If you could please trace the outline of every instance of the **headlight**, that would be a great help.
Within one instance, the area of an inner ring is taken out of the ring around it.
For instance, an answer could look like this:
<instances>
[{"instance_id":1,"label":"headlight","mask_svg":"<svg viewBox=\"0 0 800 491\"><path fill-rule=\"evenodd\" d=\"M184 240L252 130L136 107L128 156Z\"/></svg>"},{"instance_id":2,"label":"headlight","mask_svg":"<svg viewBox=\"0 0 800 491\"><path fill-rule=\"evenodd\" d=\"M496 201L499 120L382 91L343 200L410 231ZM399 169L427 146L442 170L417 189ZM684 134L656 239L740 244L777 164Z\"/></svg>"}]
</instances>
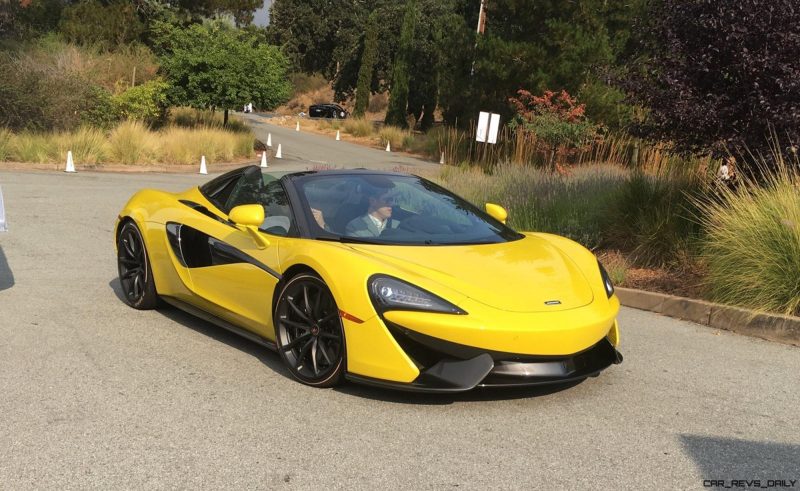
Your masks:
<instances>
[{"instance_id":1,"label":"headlight","mask_svg":"<svg viewBox=\"0 0 800 491\"><path fill-rule=\"evenodd\" d=\"M598 260L598 264L600 271L601 275L607 295L610 298L614 293L614 288L610 277L605 269Z\"/></svg>"},{"instance_id":2,"label":"headlight","mask_svg":"<svg viewBox=\"0 0 800 491\"><path fill-rule=\"evenodd\" d=\"M377 275L370 278L368 285L370 295L376 308L380 312L391 310L413 310L454 314L467 314L454 305L431 293L396 278L381 275Z\"/></svg>"}]
</instances>

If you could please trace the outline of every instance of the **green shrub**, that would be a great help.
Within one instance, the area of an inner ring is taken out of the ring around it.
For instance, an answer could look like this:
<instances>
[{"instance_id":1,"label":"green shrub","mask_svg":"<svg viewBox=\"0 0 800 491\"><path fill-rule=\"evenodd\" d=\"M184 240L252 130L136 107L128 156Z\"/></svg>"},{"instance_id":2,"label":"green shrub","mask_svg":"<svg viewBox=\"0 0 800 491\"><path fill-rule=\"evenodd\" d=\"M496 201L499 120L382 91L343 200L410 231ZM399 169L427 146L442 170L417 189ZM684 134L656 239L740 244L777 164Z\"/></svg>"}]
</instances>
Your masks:
<instances>
[{"instance_id":1,"label":"green shrub","mask_svg":"<svg viewBox=\"0 0 800 491\"><path fill-rule=\"evenodd\" d=\"M81 113L81 119L82 123L98 128L107 129L112 128L119 123L120 117L118 110L113 97L108 91L100 87L92 87L88 95L89 102L87 109Z\"/></svg>"},{"instance_id":2,"label":"green shrub","mask_svg":"<svg viewBox=\"0 0 800 491\"><path fill-rule=\"evenodd\" d=\"M371 136L374 132L374 126L372 122L365 119L355 118L345 120L343 127L346 132L357 137L366 137Z\"/></svg>"},{"instance_id":3,"label":"green shrub","mask_svg":"<svg viewBox=\"0 0 800 491\"><path fill-rule=\"evenodd\" d=\"M156 79L131 88L112 98L115 110L121 119L139 120L151 125L156 125L164 122L166 116L168 84L162 80Z\"/></svg>"},{"instance_id":4,"label":"green shrub","mask_svg":"<svg viewBox=\"0 0 800 491\"><path fill-rule=\"evenodd\" d=\"M725 303L791 315L800 315L800 174L781 158L778 158L778 171L765 175L765 182L759 184L747 180L737 190L722 186L713 190L718 198L695 200L706 232L702 242L702 253L708 267L707 286L712 299ZM798 163L796 159L791 164L796 170Z\"/></svg>"},{"instance_id":5,"label":"green shrub","mask_svg":"<svg viewBox=\"0 0 800 491\"><path fill-rule=\"evenodd\" d=\"M651 175L640 171L633 172L619 189L610 205L605 223L607 230L608 244L629 253L634 264L642 266L667 266L680 262L690 255L701 229L694 218L695 213L691 198L700 192L700 183L688 176L674 175L665 170Z\"/></svg>"},{"instance_id":6,"label":"green shrub","mask_svg":"<svg viewBox=\"0 0 800 491\"><path fill-rule=\"evenodd\" d=\"M497 166L488 174L477 168L444 167L440 179L445 186L482 208L486 202L498 203L509 211L509 225L518 230L548 232L566 236L592 249L605 242L604 227L605 217L618 191L624 184L628 172L619 167L604 165L577 167L571 175L564 176L536 168L505 163Z\"/></svg>"}]
</instances>

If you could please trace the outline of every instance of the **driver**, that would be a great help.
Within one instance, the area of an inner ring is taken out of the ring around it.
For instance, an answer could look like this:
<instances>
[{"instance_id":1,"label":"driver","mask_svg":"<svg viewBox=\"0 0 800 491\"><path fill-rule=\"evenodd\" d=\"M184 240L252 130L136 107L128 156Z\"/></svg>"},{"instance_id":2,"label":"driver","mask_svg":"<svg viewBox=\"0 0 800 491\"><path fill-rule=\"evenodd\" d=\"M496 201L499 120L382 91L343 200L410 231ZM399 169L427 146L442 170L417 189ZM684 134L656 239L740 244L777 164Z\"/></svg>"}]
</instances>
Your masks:
<instances>
[{"instance_id":1,"label":"driver","mask_svg":"<svg viewBox=\"0 0 800 491\"><path fill-rule=\"evenodd\" d=\"M394 199L390 194L388 188L384 188L369 186L364 188L363 192L368 197L368 208L366 214L356 218L349 222L346 227L346 235L357 237L379 237L386 228L393 229L398 227L399 221L391 218Z\"/></svg>"}]
</instances>

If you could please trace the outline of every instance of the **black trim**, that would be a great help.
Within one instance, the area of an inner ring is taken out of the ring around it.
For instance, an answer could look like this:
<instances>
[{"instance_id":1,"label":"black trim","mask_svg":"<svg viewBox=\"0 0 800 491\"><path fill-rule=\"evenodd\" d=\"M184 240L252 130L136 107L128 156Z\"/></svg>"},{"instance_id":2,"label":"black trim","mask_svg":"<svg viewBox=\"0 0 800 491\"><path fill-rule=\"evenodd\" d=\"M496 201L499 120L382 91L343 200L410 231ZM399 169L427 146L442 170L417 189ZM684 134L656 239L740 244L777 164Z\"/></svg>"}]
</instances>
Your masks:
<instances>
[{"instance_id":1,"label":"black trim","mask_svg":"<svg viewBox=\"0 0 800 491\"><path fill-rule=\"evenodd\" d=\"M227 243L209 236L208 240L209 246L212 253L212 265L232 264L241 262L253 265L273 276L279 280L282 278L282 275L265 264Z\"/></svg>"},{"instance_id":2,"label":"black trim","mask_svg":"<svg viewBox=\"0 0 800 491\"><path fill-rule=\"evenodd\" d=\"M492 361L492 368L476 386L483 387L517 387L556 384L576 381L596 375L613 364L620 364L624 359L607 338L603 338L594 345L582 351L569 355L532 355L494 351L455 343L416 332L383 319L391 334L403 350L412 360L420 371L420 376L410 384L369 380L358 380L365 383L403 390L431 392L453 392L452 388L442 381L430 376L431 371L445 363L460 363L473 360L483 356Z\"/></svg>"},{"instance_id":3,"label":"black trim","mask_svg":"<svg viewBox=\"0 0 800 491\"><path fill-rule=\"evenodd\" d=\"M175 222L168 222L166 225L166 232L171 246L175 255L182 266L188 268L185 258L184 258L181 245L180 232L183 225Z\"/></svg>"},{"instance_id":4,"label":"black trim","mask_svg":"<svg viewBox=\"0 0 800 491\"><path fill-rule=\"evenodd\" d=\"M544 362L564 359L566 357L573 357L593 349L593 347L570 355L531 355L490 350L457 343L426 335L391 322L381 317L389 331L401 347L412 357L411 353L420 353L421 361L432 358L436 360L446 357L460 359L470 359L487 352L495 362L502 361L527 362ZM423 363L425 367L431 363Z\"/></svg>"},{"instance_id":5,"label":"black trim","mask_svg":"<svg viewBox=\"0 0 800 491\"><path fill-rule=\"evenodd\" d=\"M414 392L443 393L453 393L469 391L477 386L490 372L495 365L486 353L469 360L451 360L441 361L423 372L411 383L403 383L387 381L348 373L345 378L355 382L381 387Z\"/></svg>"},{"instance_id":6,"label":"black trim","mask_svg":"<svg viewBox=\"0 0 800 491\"><path fill-rule=\"evenodd\" d=\"M278 351L275 343L254 333L234 325L206 311L187 303L172 297L160 296L164 301L177 308L197 317L223 328L273 351Z\"/></svg>"},{"instance_id":7,"label":"black trim","mask_svg":"<svg viewBox=\"0 0 800 491\"><path fill-rule=\"evenodd\" d=\"M177 222L168 222L165 227L169 241L175 255L183 267L196 268L230 264L245 263L252 265L280 280L282 275L262 262L231 245L194 228Z\"/></svg>"},{"instance_id":8,"label":"black trim","mask_svg":"<svg viewBox=\"0 0 800 491\"><path fill-rule=\"evenodd\" d=\"M219 216L211 211L206 207L202 205L192 201L188 200L179 200L180 203L206 216L231 227L236 228L234 223L228 219Z\"/></svg>"}]
</instances>

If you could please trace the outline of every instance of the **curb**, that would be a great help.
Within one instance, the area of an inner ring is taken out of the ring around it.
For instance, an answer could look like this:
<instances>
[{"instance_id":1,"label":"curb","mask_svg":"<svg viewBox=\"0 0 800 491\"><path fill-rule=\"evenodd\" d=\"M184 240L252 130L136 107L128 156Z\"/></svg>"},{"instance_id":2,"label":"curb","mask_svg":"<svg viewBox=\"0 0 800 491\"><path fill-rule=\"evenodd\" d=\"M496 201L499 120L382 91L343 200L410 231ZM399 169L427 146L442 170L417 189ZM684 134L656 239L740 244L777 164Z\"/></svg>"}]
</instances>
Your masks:
<instances>
[{"instance_id":1,"label":"curb","mask_svg":"<svg viewBox=\"0 0 800 491\"><path fill-rule=\"evenodd\" d=\"M616 287L615 291L622 305L704 325L714 328L795 346L800 346L800 317L771 314L699 300L640 290Z\"/></svg>"}]
</instances>

